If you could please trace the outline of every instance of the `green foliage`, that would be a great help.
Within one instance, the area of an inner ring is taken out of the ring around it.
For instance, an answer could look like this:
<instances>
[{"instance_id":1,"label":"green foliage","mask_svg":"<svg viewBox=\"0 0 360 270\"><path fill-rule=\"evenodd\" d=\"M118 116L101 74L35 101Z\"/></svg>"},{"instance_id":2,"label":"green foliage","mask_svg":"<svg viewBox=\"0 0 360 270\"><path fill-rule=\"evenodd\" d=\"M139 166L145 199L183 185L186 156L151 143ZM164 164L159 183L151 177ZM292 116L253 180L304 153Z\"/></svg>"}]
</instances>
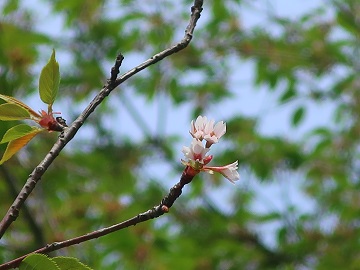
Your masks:
<instances>
[{"instance_id":1,"label":"green foliage","mask_svg":"<svg viewBox=\"0 0 360 270\"><path fill-rule=\"evenodd\" d=\"M91 270L91 268L90 268L79 261L78 259L70 257L54 257L52 259L61 270Z\"/></svg>"},{"instance_id":2,"label":"green foliage","mask_svg":"<svg viewBox=\"0 0 360 270\"><path fill-rule=\"evenodd\" d=\"M7 103L8 104L4 104L0 105L0 120L4 121L15 120L21 120L28 119L31 117L30 116L29 112L25 109L15 104L11 104Z\"/></svg>"},{"instance_id":3,"label":"green foliage","mask_svg":"<svg viewBox=\"0 0 360 270\"><path fill-rule=\"evenodd\" d=\"M39 91L40 97L43 102L47 104L51 107L55 100L59 88L60 78L59 65L55 58L55 50L53 50L52 54L49 61L44 67L41 72L39 82Z\"/></svg>"},{"instance_id":4,"label":"green foliage","mask_svg":"<svg viewBox=\"0 0 360 270\"><path fill-rule=\"evenodd\" d=\"M5 143L10 141L15 140L22 137L30 134L37 131L41 131L41 129L24 124L20 124L9 129L4 135L0 143Z\"/></svg>"},{"instance_id":5,"label":"green foliage","mask_svg":"<svg viewBox=\"0 0 360 270\"><path fill-rule=\"evenodd\" d=\"M34 254L27 256L22 262L19 268L21 270L46 270L44 269L51 270L60 270L60 269L53 260L49 258L45 255L41 254Z\"/></svg>"},{"instance_id":6,"label":"green foliage","mask_svg":"<svg viewBox=\"0 0 360 270\"><path fill-rule=\"evenodd\" d=\"M92 270L88 266L84 265L75 258L69 257L58 257L50 258L45 255L41 254L31 254L24 259L20 265L19 269L22 270Z\"/></svg>"},{"instance_id":7,"label":"green foliage","mask_svg":"<svg viewBox=\"0 0 360 270\"><path fill-rule=\"evenodd\" d=\"M298 126L300 124L304 117L305 112L305 108L304 107L300 107L296 109L293 114L292 119L292 125L294 126Z\"/></svg>"},{"instance_id":8,"label":"green foliage","mask_svg":"<svg viewBox=\"0 0 360 270\"><path fill-rule=\"evenodd\" d=\"M7 147L0 161L0 165L6 161L8 160L22 148L32 139L38 134L44 130L36 127L32 127L25 124L20 124L9 129L5 134L0 142L0 144L3 143L8 143Z\"/></svg>"},{"instance_id":9,"label":"green foliage","mask_svg":"<svg viewBox=\"0 0 360 270\"><path fill-rule=\"evenodd\" d=\"M56 121L53 116L52 109L53 102L54 102L58 91L60 78L59 69L59 65L55 58L55 52L53 49L53 52L48 63L43 69L40 76L39 85L39 91L40 97L44 103L48 104L48 113L42 110L41 115L32 110L30 107L13 97L0 94L0 98L8 103L0 104L0 120L5 121L30 119L35 121L42 127L47 129L50 131L54 130L52 126ZM45 130L35 127L33 127L23 124L8 129L0 143L9 143L0 161L0 165L8 160L22 148L39 133Z\"/></svg>"}]
</instances>

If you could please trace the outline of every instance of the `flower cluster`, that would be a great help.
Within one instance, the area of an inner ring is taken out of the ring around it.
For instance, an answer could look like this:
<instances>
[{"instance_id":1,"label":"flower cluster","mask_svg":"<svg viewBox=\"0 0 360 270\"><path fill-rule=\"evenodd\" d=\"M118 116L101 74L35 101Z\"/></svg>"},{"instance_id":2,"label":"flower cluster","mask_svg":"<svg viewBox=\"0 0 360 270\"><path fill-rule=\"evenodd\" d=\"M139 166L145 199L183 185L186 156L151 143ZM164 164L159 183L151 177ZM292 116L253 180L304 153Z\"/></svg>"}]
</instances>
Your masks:
<instances>
[{"instance_id":1,"label":"flower cluster","mask_svg":"<svg viewBox=\"0 0 360 270\"><path fill-rule=\"evenodd\" d=\"M238 167L238 161L232 163L228 165L217 167L209 166L205 166L212 160L213 156L208 154L211 145L217 143L221 137L225 134L226 130L226 124L222 121L215 124L215 120L209 120L204 116L199 116L196 120L191 121L190 133L193 138L190 148L184 146L182 151L187 159L187 161L182 160L182 163L188 167L190 172L195 175L201 171L205 171L211 174L215 172L219 172L231 182L239 180L239 175L237 171ZM207 141L206 142L204 147L203 140Z\"/></svg>"}]
</instances>

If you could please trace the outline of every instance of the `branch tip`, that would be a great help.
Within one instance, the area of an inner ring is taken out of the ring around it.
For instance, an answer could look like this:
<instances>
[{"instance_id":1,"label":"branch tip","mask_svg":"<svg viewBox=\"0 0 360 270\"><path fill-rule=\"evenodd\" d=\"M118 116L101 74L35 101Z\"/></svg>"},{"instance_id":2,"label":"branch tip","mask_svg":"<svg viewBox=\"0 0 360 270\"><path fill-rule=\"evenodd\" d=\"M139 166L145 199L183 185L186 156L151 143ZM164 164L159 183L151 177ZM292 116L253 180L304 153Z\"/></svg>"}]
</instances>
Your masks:
<instances>
[{"instance_id":1,"label":"branch tip","mask_svg":"<svg viewBox=\"0 0 360 270\"><path fill-rule=\"evenodd\" d=\"M120 53L119 53L116 58L114 66L111 69L111 76L109 80L108 81L110 84L115 82L120 71L119 70L121 65L124 58L124 56Z\"/></svg>"}]
</instances>

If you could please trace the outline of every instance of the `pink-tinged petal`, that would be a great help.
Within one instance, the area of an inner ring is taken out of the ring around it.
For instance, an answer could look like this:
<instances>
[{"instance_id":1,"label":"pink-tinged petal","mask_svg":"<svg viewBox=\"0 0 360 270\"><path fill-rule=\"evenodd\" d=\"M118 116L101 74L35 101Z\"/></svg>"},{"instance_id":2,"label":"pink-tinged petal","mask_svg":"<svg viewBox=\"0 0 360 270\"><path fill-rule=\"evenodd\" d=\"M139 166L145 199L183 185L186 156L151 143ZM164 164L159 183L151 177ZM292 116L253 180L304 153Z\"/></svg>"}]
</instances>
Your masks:
<instances>
[{"instance_id":1,"label":"pink-tinged petal","mask_svg":"<svg viewBox=\"0 0 360 270\"><path fill-rule=\"evenodd\" d=\"M195 121L193 119L191 122L190 133L194 139L195 138L201 140L203 139L205 126L207 122L207 118L199 115Z\"/></svg>"},{"instance_id":2,"label":"pink-tinged petal","mask_svg":"<svg viewBox=\"0 0 360 270\"><path fill-rule=\"evenodd\" d=\"M213 144L218 142L218 137L214 135L213 136L209 135L205 135L204 138L206 141L212 144Z\"/></svg>"},{"instance_id":3,"label":"pink-tinged petal","mask_svg":"<svg viewBox=\"0 0 360 270\"><path fill-rule=\"evenodd\" d=\"M206 123L205 124L204 129L204 133L207 134L211 134L213 132L214 128L214 122L216 121L212 120L210 120Z\"/></svg>"},{"instance_id":4,"label":"pink-tinged petal","mask_svg":"<svg viewBox=\"0 0 360 270\"><path fill-rule=\"evenodd\" d=\"M204 158L206 154L210 149L206 148L205 149L203 145L200 140L193 139L192 144L191 142L191 147L193 155L194 158L192 159L202 161Z\"/></svg>"},{"instance_id":5,"label":"pink-tinged petal","mask_svg":"<svg viewBox=\"0 0 360 270\"><path fill-rule=\"evenodd\" d=\"M222 121L221 121L217 123L214 128L214 133L215 135L218 139L223 136L226 132L226 124Z\"/></svg>"},{"instance_id":6,"label":"pink-tinged petal","mask_svg":"<svg viewBox=\"0 0 360 270\"><path fill-rule=\"evenodd\" d=\"M182 151L187 158L191 161L197 161L202 164L204 164L204 160L208 162L208 158L206 155L206 154L210 149L203 146L202 142L194 138L193 139L190 147L183 147Z\"/></svg>"},{"instance_id":7,"label":"pink-tinged petal","mask_svg":"<svg viewBox=\"0 0 360 270\"><path fill-rule=\"evenodd\" d=\"M196 128L195 127L194 120L191 121L190 134L192 134L192 135L196 133Z\"/></svg>"},{"instance_id":8,"label":"pink-tinged petal","mask_svg":"<svg viewBox=\"0 0 360 270\"><path fill-rule=\"evenodd\" d=\"M224 166L218 167L211 167L209 166L203 167L203 170L207 171L210 173L216 172L220 173L231 182L234 183L238 180L240 179L239 173L237 172L238 166L238 161L236 161L232 163Z\"/></svg>"},{"instance_id":9,"label":"pink-tinged petal","mask_svg":"<svg viewBox=\"0 0 360 270\"><path fill-rule=\"evenodd\" d=\"M204 147L200 141L195 139L193 139L192 142L191 147L192 145L192 150L194 153L195 154L201 154L204 148Z\"/></svg>"}]
</instances>

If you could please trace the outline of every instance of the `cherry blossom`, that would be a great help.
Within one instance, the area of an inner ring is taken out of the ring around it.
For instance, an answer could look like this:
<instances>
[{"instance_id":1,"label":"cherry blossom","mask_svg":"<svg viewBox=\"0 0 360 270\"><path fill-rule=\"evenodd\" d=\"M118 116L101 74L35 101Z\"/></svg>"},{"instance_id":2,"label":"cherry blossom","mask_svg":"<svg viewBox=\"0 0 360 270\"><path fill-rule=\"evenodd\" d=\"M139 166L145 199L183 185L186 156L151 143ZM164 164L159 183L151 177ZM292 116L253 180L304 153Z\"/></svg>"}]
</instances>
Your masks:
<instances>
[{"instance_id":1,"label":"cherry blossom","mask_svg":"<svg viewBox=\"0 0 360 270\"><path fill-rule=\"evenodd\" d=\"M231 182L234 183L238 180L240 179L239 173L237 172L238 166L238 161L236 161L232 163L224 166L216 167L205 166L201 169L211 174L213 174L213 172L217 172L220 173Z\"/></svg>"},{"instance_id":2,"label":"cherry blossom","mask_svg":"<svg viewBox=\"0 0 360 270\"><path fill-rule=\"evenodd\" d=\"M192 120L191 123L190 134L192 135L193 139L190 147L183 147L182 151L187 159L187 161L181 160L186 167L184 172L189 175L194 176L202 171L205 171L211 174L215 172L220 173L231 182L235 183L240 177L237 171L238 167L238 160L232 163L224 166L205 166L211 161L213 157L212 155L207 155L211 145L218 142L220 138L226 133L226 124L222 121L215 124L215 120L208 120L206 116L198 116L196 120ZM202 140L206 140L205 147L203 144Z\"/></svg>"},{"instance_id":3,"label":"cherry blossom","mask_svg":"<svg viewBox=\"0 0 360 270\"><path fill-rule=\"evenodd\" d=\"M192 120L191 122L190 133L192 137L197 139L201 141L204 139L207 141L207 147L211 147L211 144L217 143L220 138L221 137L225 134L226 130L226 124L222 121L219 122L215 124L215 120L208 120L206 116L198 116L196 120Z\"/></svg>"},{"instance_id":4,"label":"cherry blossom","mask_svg":"<svg viewBox=\"0 0 360 270\"><path fill-rule=\"evenodd\" d=\"M208 121L206 116L198 116L196 120L195 121L193 120L191 121L190 134L195 138L199 140L202 140L205 134L204 132L206 124Z\"/></svg>"},{"instance_id":5,"label":"cherry blossom","mask_svg":"<svg viewBox=\"0 0 360 270\"><path fill-rule=\"evenodd\" d=\"M184 146L182 150L182 151L187 159L188 157L188 161L183 161L183 165L188 165L192 167L197 170L201 169L203 165L204 165L210 162L212 158L212 156L206 156L207 153L210 149L203 146L202 142L194 138L193 139L190 147L188 147Z\"/></svg>"},{"instance_id":6,"label":"cherry blossom","mask_svg":"<svg viewBox=\"0 0 360 270\"><path fill-rule=\"evenodd\" d=\"M214 127L214 120L212 120L208 122L205 128L205 134L204 138L208 143L212 144L217 143L221 136L222 137L226 132L226 124L222 121L218 122Z\"/></svg>"}]
</instances>

